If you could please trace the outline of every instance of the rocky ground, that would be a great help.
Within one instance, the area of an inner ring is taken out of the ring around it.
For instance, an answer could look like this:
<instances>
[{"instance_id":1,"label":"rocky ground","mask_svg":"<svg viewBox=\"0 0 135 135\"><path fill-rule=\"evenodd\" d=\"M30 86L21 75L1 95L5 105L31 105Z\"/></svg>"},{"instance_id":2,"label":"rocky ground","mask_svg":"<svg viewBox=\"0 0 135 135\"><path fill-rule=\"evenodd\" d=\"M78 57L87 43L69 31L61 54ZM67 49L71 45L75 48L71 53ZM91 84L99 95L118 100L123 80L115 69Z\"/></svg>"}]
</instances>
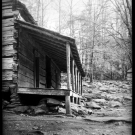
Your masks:
<instances>
[{"instance_id":1,"label":"rocky ground","mask_svg":"<svg viewBox=\"0 0 135 135\"><path fill-rule=\"evenodd\" d=\"M125 81L104 81L100 82L96 80L92 85L88 82L83 82L83 99L80 105L71 104L72 111L72 115L65 115L65 106L64 102L59 101L55 99L49 98L40 100L37 106L20 106L14 107L9 103L7 101L3 101L3 135L117 135L115 134L122 135L132 135L132 87L131 82Z\"/></svg>"}]
</instances>

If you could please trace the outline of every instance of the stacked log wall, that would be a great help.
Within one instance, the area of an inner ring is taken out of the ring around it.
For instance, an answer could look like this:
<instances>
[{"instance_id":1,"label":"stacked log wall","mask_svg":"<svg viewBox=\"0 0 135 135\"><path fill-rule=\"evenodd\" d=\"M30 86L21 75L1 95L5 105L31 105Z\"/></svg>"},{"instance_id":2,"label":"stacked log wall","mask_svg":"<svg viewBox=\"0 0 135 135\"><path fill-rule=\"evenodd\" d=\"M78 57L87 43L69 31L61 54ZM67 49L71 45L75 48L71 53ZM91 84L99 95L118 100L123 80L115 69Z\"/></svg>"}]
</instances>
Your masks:
<instances>
[{"instance_id":1,"label":"stacked log wall","mask_svg":"<svg viewBox=\"0 0 135 135\"><path fill-rule=\"evenodd\" d=\"M27 31L21 29L20 32L19 37L19 67L18 82L18 86L21 87L30 87L34 88L35 87L34 82L34 61L35 55L33 51L35 49L37 50L39 57L39 88L45 88L46 86L46 73L45 58L45 54L42 50L37 43L35 43L33 38L29 35L28 35Z\"/></svg>"},{"instance_id":2,"label":"stacked log wall","mask_svg":"<svg viewBox=\"0 0 135 135\"><path fill-rule=\"evenodd\" d=\"M18 13L18 11L13 11L12 7L12 3L13 4L11 0L3 0L2 3L2 91L4 92L8 92L10 90L10 86L16 86L17 80L17 66L18 62L16 58L17 52L17 35L18 31L14 26L14 20Z\"/></svg>"}]
</instances>

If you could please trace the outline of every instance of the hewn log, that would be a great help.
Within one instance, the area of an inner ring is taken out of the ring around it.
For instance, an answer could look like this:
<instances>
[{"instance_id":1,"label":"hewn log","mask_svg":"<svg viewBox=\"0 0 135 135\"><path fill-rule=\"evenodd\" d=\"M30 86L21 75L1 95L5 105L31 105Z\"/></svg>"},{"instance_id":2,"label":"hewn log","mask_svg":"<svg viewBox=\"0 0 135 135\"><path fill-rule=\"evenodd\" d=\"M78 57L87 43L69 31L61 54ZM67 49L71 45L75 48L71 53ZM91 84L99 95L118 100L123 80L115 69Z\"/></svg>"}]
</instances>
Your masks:
<instances>
[{"instance_id":1,"label":"hewn log","mask_svg":"<svg viewBox=\"0 0 135 135\"><path fill-rule=\"evenodd\" d=\"M12 11L13 13L12 8L8 9L4 9L2 10L2 14L11 13L13 14Z\"/></svg>"},{"instance_id":2,"label":"hewn log","mask_svg":"<svg viewBox=\"0 0 135 135\"><path fill-rule=\"evenodd\" d=\"M2 83L3 88L4 87L9 86L13 84L12 80L3 80ZM15 85L15 84L14 83L14 85Z\"/></svg>"},{"instance_id":3,"label":"hewn log","mask_svg":"<svg viewBox=\"0 0 135 135\"><path fill-rule=\"evenodd\" d=\"M27 68L24 66L20 64L19 67L18 73L23 74L23 75L28 77L32 79L34 79L34 75L33 71L32 71L28 68Z\"/></svg>"},{"instance_id":4,"label":"hewn log","mask_svg":"<svg viewBox=\"0 0 135 135\"><path fill-rule=\"evenodd\" d=\"M15 10L17 11L8 12L6 11L2 11L2 18L9 18L19 15L19 11Z\"/></svg>"},{"instance_id":5,"label":"hewn log","mask_svg":"<svg viewBox=\"0 0 135 135\"><path fill-rule=\"evenodd\" d=\"M9 86L3 87L2 85L2 92L8 92L9 90Z\"/></svg>"},{"instance_id":6,"label":"hewn log","mask_svg":"<svg viewBox=\"0 0 135 135\"><path fill-rule=\"evenodd\" d=\"M2 22L2 27L14 26L12 25L14 25L13 18L9 18L11 19L3 19Z\"/></svg>"},{"instance_id":7,"label":"hewn log","mask_svg":"<svg viewBox=\"0 0 135 135\"><path fill-rule=\"evenodd\" d=\"M26 67L27 68L28 68L32 71L34 71L33 66L34 68L34 63L31 61L26 57L21 54L17 54L19 55L19 64L20 64Z\"/></svg>"},{"instance_id":8,"label":"hewn log","mask_svg":"<svg viewBox=\"0 0 135 135\"><path fill-rule=\"evenodd\" d=\"M22 30L20 33L21 38L22 36L22 41L21 40L22 44L24 41L25 45L27 41L27 45L31 44L30 48L31 46L33 49L33 47L38 50L39 50L39 51L41 55L40 54L40 59L44 61L45 51L42 49L41 48L38 44L39 43L36 43L30 35L28 35L26 31ZM25 41L23 39L24 39L28 39Z\"/></svg>"},{"instance_id":9,"label":"hewn log","mask_svg":"<svg viewBox=\"0 0 135 135\"><path fill-rule=\"evenodd\" d=\"M2 69L6 69L4 70L9 69L13 69L13 66L11 65L15 64L13 60L13 58L2 58Z\"/></svg>"},{"instance_id":10,"label":"hewn log","mask_svg":"<svg viewBox=\"0 0 135 135\"><path fill-rule=\"evenodd\" d=\"M11 5L7 6L2 6L2 10L9 9L13 8L12 7Z\"/></svg>"},{"instance_id":11,"label":"hewn log","mask_svg":"<svg viewBox=\"0 0 135 135\"><path fill-rule=\"evenodd\" d=\"M13 71L9 70L4 70L6 71L2 71L2 80L12 80Z\"/></svg>"},{"instance_id":12,"label":"hewn log","mask_svg":"<svg viewBox=\"0 0 135 135\"><path fill-rule=\"evenodd\" d=\"M11 26L7 27L2 27L2 32L10 31L14 31L14 26Z\"/></svg>"},{"instance_id":13,"label":"hewn log","mask_svg":"<svg viewBox=\"0 0 135 135\"><path fill-rule=\"evenodd\" d=\"M2 0L2 4L5 3L12 3L12 0Z\"/></svg>"},{"instance_id":14,"label":"hewn log","mask_svg":"<svg viewBox=\"0 0 135 135\"><path fill-rule=\"evenodd\" d=\"M34 61L34 54L32 52L33 49L31 47L31 51L29 48L30 45L26 44L25 45L20 42L19 44L20 50L19 48L19 53L23 55L29 59L29 60ZM25 38L24 40L26 40Z\"/></svg>"},{"instance_id":15,"label":"hewn log","mask_svg":"<svg viewBox=\"0 0 135 135\"><path fill-rule=\"evenodd\" d=\"M14 50L13 45L5 45L7 46L2 46L2 51Z\"/></svg>"},{"instance_id":16,"label":"hewn log","mask_svg":"<svg viewBox=\"0 0 135 135\"><path fill-rule=\"evenodd\" d=\"M17 41L14 39L10 40L6 41L8 40L4 41L2 41L2 45L4 46L4 45L17 44Z\"/></svg>"},{"instance_id":17,"label":"hewn log","mask_svg":"<svg viewBox=\"0 0 135 135\"><path fill-rule=\"evenodd\" d=\"M15 53L17 53L17 50L3 50L2 53L2 57L10 57L14 56Z\"/></svg>"},{"instance_id":18,"label":"hewn log","mask_svg":"<svg viewBox=\"0 0 135 135\"><path fill-rule=\"evenodd\" d=\"M18 76L18 80L26 82L33 84L34 84L34 80L26 76L24 76L24 75L19 73Z\"/></svg>"},{"instance_id":19,"label":"hewn log","mask_svg":"<svg viewBox=\"0 0 135 135\"><path fill-rule=\"evenodd\" d=\"M21 80L18 80L18 87L23 87L28 88L26 87L34 88L34 85L28 82L25 82Z\"/></svg>"}]
</instances>

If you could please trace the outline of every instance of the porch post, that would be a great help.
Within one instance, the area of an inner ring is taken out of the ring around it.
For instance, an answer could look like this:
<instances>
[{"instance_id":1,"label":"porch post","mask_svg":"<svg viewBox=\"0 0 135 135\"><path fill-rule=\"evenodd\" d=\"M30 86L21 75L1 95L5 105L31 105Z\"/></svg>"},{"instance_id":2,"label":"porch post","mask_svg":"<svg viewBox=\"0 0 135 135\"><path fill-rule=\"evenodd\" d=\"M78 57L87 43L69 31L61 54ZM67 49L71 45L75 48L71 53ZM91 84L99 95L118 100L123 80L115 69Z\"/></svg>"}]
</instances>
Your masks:
<instances>
[{"instance_id":1,"label":"porch post","mask_svg":"<svg viewBox=\"0 0 135 135\"><path fill-rule=\"evenodd\" d=\"M79 86L80 90L79 94L81 95L81 74L79 74Z\"/></svg>"},{"instance_id":2,"label":"porch post","mask_svg":"<svg viewBox=\"0 0 135 135\"><path fill-rule=\"evenodd\" d=\"M76 86L76 65L75 67L75 93L77 89Z\"/></svg>"},{"instance_id":3,"label":"porch post","mask_svg":"<svg viewBox=\"0 0 135 135\"><path fill-rule=\"evenodd\" d=\"M74 60L72 60L72 90L75 91L75 81L74 68Z\"/></svg>"},{"instance_id":4,"label":"porch post","mask_svg":"<svg viewBox=\"0 0 135 135\"><path fill-rule=\"evenodd\" d=\"M75 68L76 76L76 93L78 93L78 76L77 67Z\"/></svg>"},{"instance_id":5,"label":"porch post","mask_svg":"<svg viewBox=\"0 0 135 135\"><path fill-rule=\"evenodd\" d=\"M80 94L80 72L78 72L78 94Z\"/></svg>"},{"instance_id":6,"label":"porch post","mask_svg":"<svg viewBox=\"0 0 135 135\"><path fill-rule=\"evenodd\" d=\"M81 96L82 94L82 75L81 77Z\"/></svg>"},{"instance_id":7,"label":"porch post","mask_svg":"<svg viewBox=\"0 0 135 135\"><path fill-rule=\"evenodd\" d=\"M77 69L77 90L78 88L77 92L79 95L79 71Z\"/></svg>"},{"instance_id":8,"label":"porch post","mask_svg":"<svg viewBox=\"0 0 135 135\"><path fill-rule=\"evenodd\" d=\"M71 83L70 70L70 45L67 41L66 46L66 51L67 65L67 86L68 90L71 90ZM70 96L65 96L65 100L66 110L66 114L71 114L70 100Z\"/></svg>"}]
</instances>

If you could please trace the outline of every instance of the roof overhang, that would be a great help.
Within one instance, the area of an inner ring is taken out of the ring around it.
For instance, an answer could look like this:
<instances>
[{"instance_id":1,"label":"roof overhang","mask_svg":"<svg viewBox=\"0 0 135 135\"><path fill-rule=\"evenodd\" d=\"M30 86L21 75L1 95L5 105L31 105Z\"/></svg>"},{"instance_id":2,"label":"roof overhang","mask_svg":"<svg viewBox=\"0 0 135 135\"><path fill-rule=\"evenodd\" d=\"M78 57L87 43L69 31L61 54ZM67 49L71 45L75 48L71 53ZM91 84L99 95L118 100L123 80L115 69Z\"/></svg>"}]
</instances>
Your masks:
<instances>
[{"instance_id":1,"label":"roof overhang","mask_svg":"<svg viewBox=\"0 0 135 135\"><path fill-rule=\"evenodd\" d=\"M66 54L66 43L68 42L70 44L71 52L73 58L78 69L83 77L85 76L85 73L84 73L78 52L74 39L66 36L64 36L56 32L51 31L40 27L29 23L28 22L24 22L19 20L16 20L16 22L19 26L21 28L25 29L26 31L45 52L50 56L57 65L61 71L66 72L67 72Z\"/></svg>"}]
</instances>

